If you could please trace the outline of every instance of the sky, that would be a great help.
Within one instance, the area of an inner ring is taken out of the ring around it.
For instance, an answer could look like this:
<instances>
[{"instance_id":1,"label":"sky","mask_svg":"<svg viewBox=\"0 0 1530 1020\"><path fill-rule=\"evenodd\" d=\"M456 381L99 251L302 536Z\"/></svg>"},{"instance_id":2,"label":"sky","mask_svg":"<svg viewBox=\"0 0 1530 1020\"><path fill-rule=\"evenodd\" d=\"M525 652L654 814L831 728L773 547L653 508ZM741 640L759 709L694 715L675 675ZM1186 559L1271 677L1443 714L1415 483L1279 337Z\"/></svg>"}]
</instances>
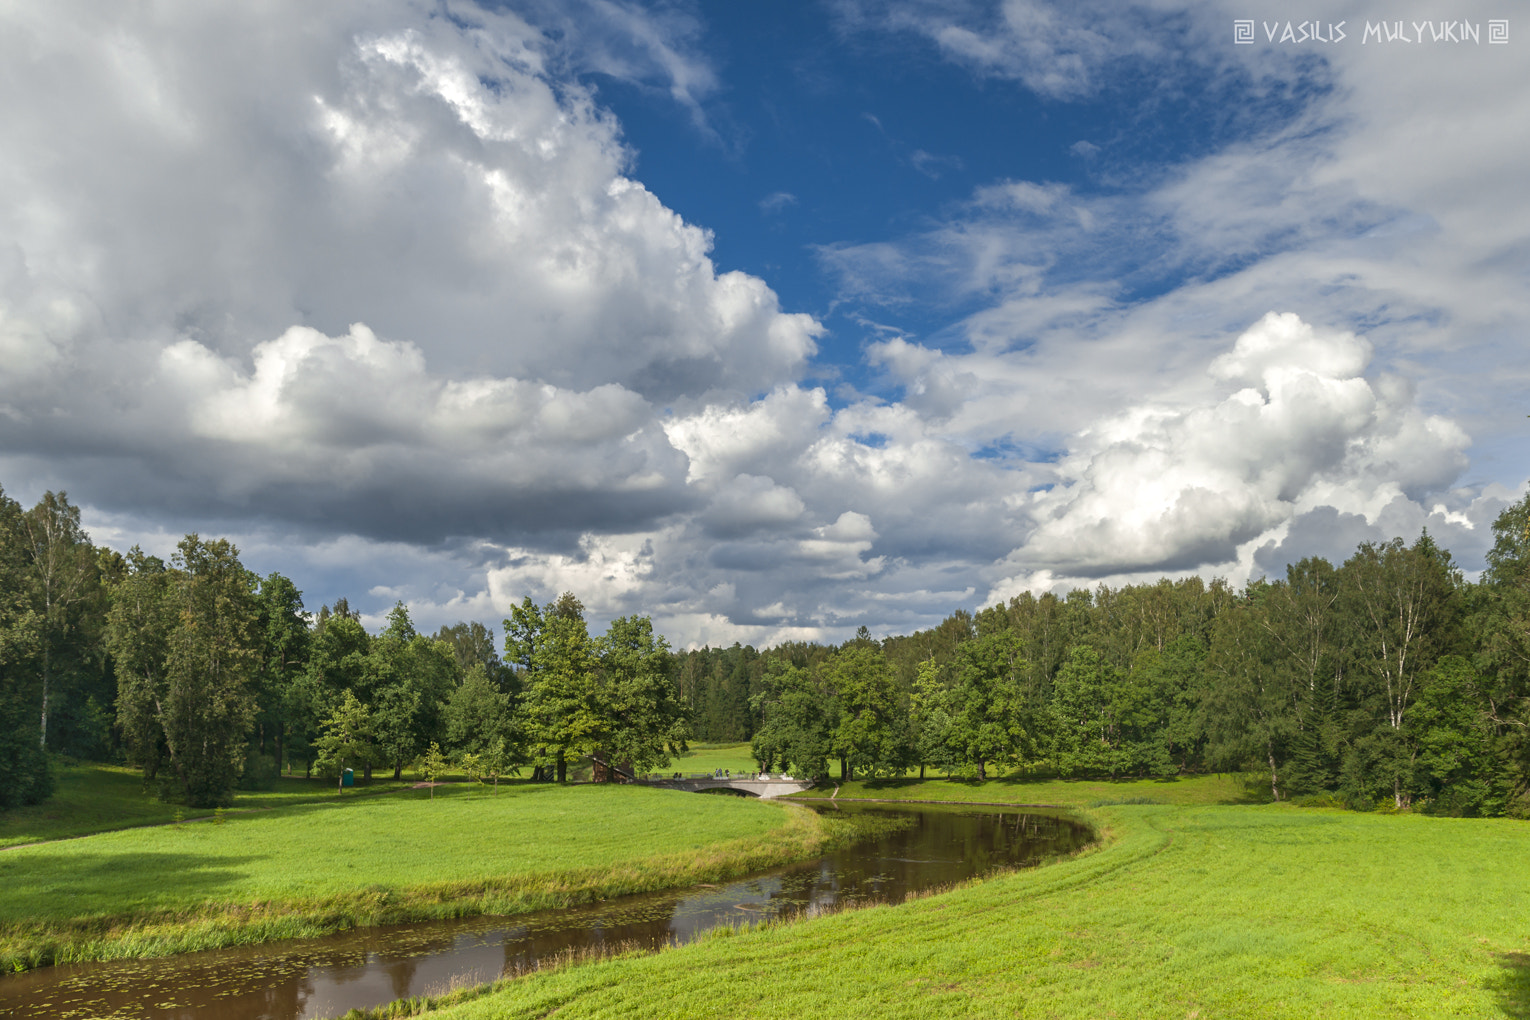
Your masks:
<instances>
[{"instance_id":1,"label":"sky","mask_svg":"<svg viewBox=\"0 0 1530 1020\"><path fill-rule=\"evenodd\" d=\"M1507 2L1325 2L1318 22L1274 2L859 0L713 4L624 0L386 0L241 4L0 0L0 487L23 504L65 489L97 543L169 556L184 533L231 537L249 568L291 576L311 609L345 596L374 628L401 601L423 630L466 619L497 626L512 604L575 592L594 623L645 613L676 647L904 634L1015 595L1197 575L1243 584L1309 555L1341 562L1362 542L1431 533L1473 577L1500 511L1527 491L1530 363L1529 26Z\"/></svg>"}]
</instances>

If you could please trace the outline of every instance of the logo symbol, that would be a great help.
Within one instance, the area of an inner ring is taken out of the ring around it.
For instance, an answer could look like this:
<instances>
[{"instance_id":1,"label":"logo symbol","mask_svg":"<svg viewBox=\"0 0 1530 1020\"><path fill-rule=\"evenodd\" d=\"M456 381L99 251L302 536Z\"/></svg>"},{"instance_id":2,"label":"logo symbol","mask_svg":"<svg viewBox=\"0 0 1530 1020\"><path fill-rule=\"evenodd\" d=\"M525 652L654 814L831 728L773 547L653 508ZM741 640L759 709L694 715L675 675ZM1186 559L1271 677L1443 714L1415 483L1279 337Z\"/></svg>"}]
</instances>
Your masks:
<instances>
[{"instance_id":1,"label":"logo symbol","mask_svg":"<svg viewBox=\"0 0 1530 1020\"><path fill-rule=\"evenodd\" d=\"M1488 21L1488 43L1493 44L1508 44L1508 21L1504 19Z\"/></svg>"},{"instance_id":2,"label":"logo symbol","mask_svg":"<svg viewBox=\"0 0 1530 1020\"><path fill-rule=\"evenodd\" d=\"M1234 20L1234 43L1241 45L1252 45L1255 41L1255 22L1251 20Z\"/></svg>"}]
</instances>

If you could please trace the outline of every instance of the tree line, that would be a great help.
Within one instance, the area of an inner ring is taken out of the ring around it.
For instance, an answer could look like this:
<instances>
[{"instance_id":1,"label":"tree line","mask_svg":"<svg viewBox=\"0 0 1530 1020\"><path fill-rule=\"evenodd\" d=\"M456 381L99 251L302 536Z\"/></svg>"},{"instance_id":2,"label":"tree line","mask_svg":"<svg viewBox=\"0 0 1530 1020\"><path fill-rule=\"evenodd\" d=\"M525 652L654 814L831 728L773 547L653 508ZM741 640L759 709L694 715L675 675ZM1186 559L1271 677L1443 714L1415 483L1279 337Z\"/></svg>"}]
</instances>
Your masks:
<instances>
[{"instance_id":1,"label":"tree line","mask_svg":"<svg viewBox=\"0 0 1530 1020\"><path fill-rule=\"evenodd\" d=\"M670 648L645 616L614 619L604 634L591 635L579 600L570 593L541 608L527 599L507 618L503 657L491 629L469 621L421 635L402 604L395 606L380 633L370 634L344 598L309 614L294 582L277 572L263 578L245 568L228 540L186 535L168 563L135 547L125 555L91 543L65 493L49 493L28 511L0 491L0 808L44 800L52 791L51 756L132 762L164 797L197 806L227 805L236 789L269 789L283 769L326 772L390 770L396 779L413 762L450 760L477 775L495 779L528 768L536 779L565 780L569 762L588 760L609 775L662 768L684 744L686 720L672 681Z\"/></svg>"},{"instance_id":2,"label":"tree line","mask_svg":"<svg viewBox=\"0 0 1530 1020\"><path fill-rule=\"evenodd\" d=\"M291 579L246 571L229 542L187 535L168 564L135 548L124 555L90 543L65 495L49 493L28 511L0 493L0 806L42 800L50 791L49 755L134 762L165 796L201 806L228 803L235 788L270 786L279 771L401 770L422 760L433 774L447 762L487 780L528 770L534 780L565 781L571 763L589 760L604 778L666 768L689 739L750 743L763 770L876 778L932 770L981 778L1012 771L1084 776L1161 776L1217 770L1261 773L1273 800L1325 792L1357 807L1381 802L1460 814L1530 814L1530 496L1501 514L1483 577L1470 584L1431 537L1363 544L1342 565L1311 557L1242 589L1198 578L1019 597L974 613L959 610L932 629L876 641L865 629L843 646L804 643L673 652L646 616L622 617L594 636L573 593L541 606L525 598L503 622L503 640L477 621L419 634L401 603L373 635L343 598L310 614Z\"/></svg>"},{"instance_id":3,"label":"tree line","mask_svg":"<svg viewBox=\"0 0 1530 1020\"><path fill-rule=\"evenodd\" d=\"M682 653L676 676L698 740L750 740L762 766L817 776L837 760L840 776L900 776L913 769L985 778L997 770L1076 776L1166 776L1212 770L1260 773L1272 799L1325 794L1356 807L1383 803L1460 814L1530 814L1530 501L1528 496L1498 517L1486 570L1478 582L1466 583L1449 555L1425 533L1413 542L1365 543L1338 567L1321 558L1303 559L1277 580L1261 579L1241 590L1199 578L1017 597L974 614L959 610L932 629L877 641L864 632L841 648L791 643L761 652L739 646Z\"/></svg>"}]
</instances>

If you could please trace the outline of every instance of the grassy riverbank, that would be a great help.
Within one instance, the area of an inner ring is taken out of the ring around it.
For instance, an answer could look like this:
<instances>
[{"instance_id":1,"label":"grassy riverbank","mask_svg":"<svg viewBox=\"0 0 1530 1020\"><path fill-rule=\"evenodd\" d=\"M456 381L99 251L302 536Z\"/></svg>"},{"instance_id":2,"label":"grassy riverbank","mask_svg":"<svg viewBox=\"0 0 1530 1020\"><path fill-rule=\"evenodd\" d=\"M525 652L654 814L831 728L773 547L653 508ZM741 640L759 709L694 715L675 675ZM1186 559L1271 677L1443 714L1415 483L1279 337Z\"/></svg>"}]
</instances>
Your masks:
<instances>
[{"instance_id":1,"label":"grassy riverbank","mask_svg":"<svg viewBox=\"0 0 1530 1020\"><path fill-rule=\"evenodd\" d=\"M1206 805L1257 804L1267 799L1258 791L1251 791L1243 776L1229 773L1168 780L1152 779L1114 781L1086 779L997 779L984 782L956 779L920 780L914 778L855 781L793 795L791 799L821 799L831 797L857 799L1053 806L1084 809L1123 804Z\"/></svg>"},{"instance_id":2,"label":"grassy riverbank","mask_svg":"<svg viewBox=\"0 0 1530 1020\"><path fill-rule=\"evenodd\" d=\"M658 954L587 964L506 982L492 992L431 1013L440 1020L485 1020L540 1016L579 1017L1049 1017L1530 1017L1530 827L1523 822L1357 814L1332 810L1220 803L1245 796L1240 782L1210 777L1190 781L1107 784L1042 782L848 784L839 794L903 799L1074 803L1102 830L1101 845L1073 858L907 903L717 937Z\"/></svg>"},{"instance_id":3,"label":"grassy riverbank","mask_svg":"<svg viewBox=\"0 0 1530 1020\"><path fill-rule=\"evenodd\" d=\"M317 935L354 926L480 913L507 914L728 878L811 855L854 832L849 822L820 819L801 807L625 787L563 787L516 784L498 792L465 787L396 792L384 797L346 797L246 814L230 813L220 821L125 830L0 852L0 962L7 969L74 960L164 955L209 947Z\"/></svg>"}]
</instances>

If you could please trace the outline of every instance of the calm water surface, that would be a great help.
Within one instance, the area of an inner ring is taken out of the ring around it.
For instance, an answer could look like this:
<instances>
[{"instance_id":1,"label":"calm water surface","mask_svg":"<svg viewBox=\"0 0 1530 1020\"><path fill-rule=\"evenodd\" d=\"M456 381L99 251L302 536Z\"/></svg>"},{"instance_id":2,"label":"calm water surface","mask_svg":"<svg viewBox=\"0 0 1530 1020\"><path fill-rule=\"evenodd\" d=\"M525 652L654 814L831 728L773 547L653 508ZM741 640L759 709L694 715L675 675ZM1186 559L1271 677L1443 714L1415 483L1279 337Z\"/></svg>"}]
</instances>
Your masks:
<instances>
[{"instance_id":1,"label":"calm water surface","mask_svg":"<svg viewBox=\"0 0 1530 1020\"><path fill-rule=\"evenodd\" d=\"M883 805L821 806L822 811L894 813L913 818L909 827L802 864L775 870L725 885L620 898L584 907L505 917L482 917L355 930L330 937L184 955L166 959L71 965L0 978L0 1015L12 1017L261 1020L301 1020L339 1016L348 1010L484 982L535 968L540 961L566 954L597 954L627 947L653 948L689 941L709 929L765 919L807 917L853 903L897 902L914 893L1077 849L1089 840L1088 829L1063 817L994 808L957 808Z\"/></svg>"}]
</instances>

